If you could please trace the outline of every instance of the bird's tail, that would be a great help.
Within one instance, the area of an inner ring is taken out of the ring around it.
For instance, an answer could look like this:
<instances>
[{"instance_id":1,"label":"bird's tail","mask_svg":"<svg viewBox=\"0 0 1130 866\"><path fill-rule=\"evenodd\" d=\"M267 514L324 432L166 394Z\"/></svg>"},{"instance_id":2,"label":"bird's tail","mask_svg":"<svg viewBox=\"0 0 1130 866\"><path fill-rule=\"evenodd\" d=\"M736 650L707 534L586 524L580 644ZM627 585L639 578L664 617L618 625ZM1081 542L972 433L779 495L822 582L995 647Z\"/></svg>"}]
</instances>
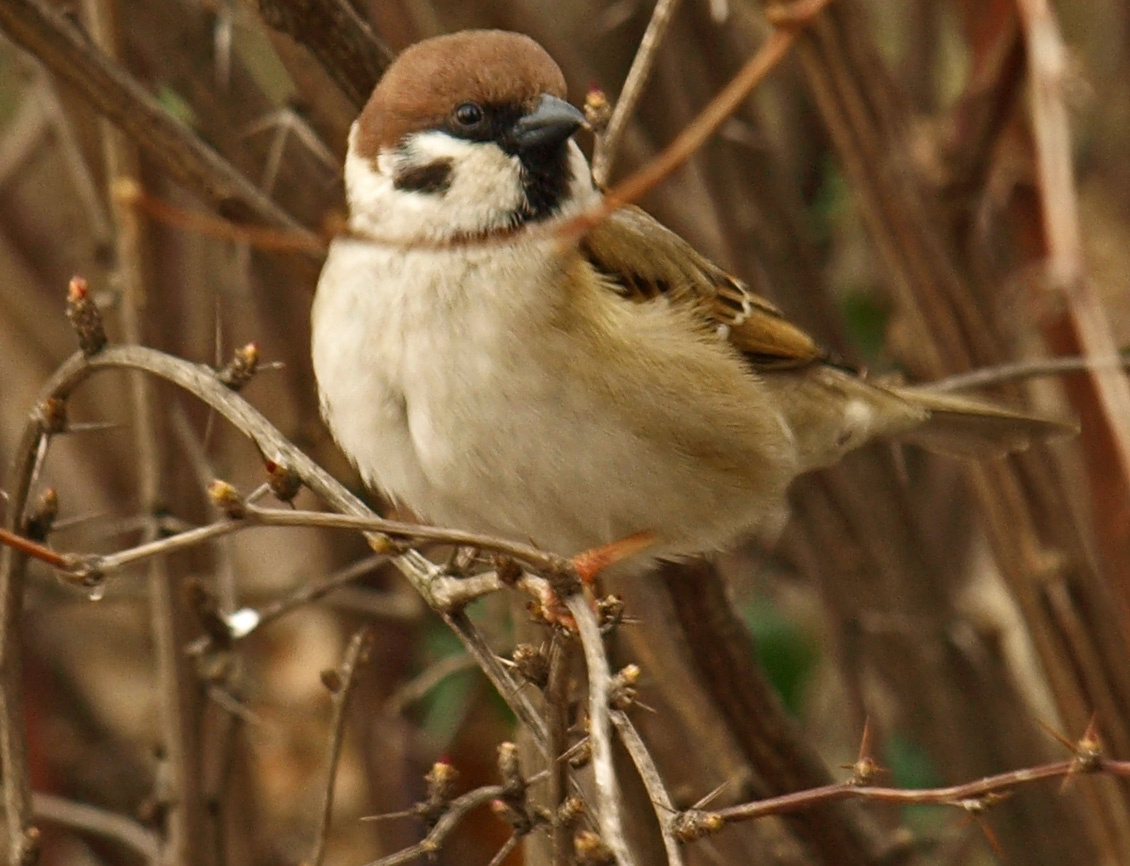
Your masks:
<instances>
[{"instance_id":1,"label":"bird's tail","mask_svg":"<svg viewBox=\"0 0 1130 866\"><path fill-rule=\"evenodd\" d=\"M787 423L793 433L801 472L834 464L845 454L872 440L883 439L909 443L943 454L967 458L997 457L1027 448L1032 443L1077 432L1077 426L1022 411L1016 411L985 400L947 393L925 386L910 386L866 380L840 368L827 366L765 375L764 386L775 391Z\"/></svg>"},{"instance_id":2,"label":"bird's tail","mask_svg":"<svg viewBox=\"0 0 1130 866\"><path fill-rule=\"evenodd\" d=\"M967 458L987 458L1024 450L1034 443L1077 433L1078 425L1015 410L974 398L934 390L928 387L902 386L887 386L887 390L926 412L922 423L891 437L938 453Z\"/></svg>"}]
</instances>

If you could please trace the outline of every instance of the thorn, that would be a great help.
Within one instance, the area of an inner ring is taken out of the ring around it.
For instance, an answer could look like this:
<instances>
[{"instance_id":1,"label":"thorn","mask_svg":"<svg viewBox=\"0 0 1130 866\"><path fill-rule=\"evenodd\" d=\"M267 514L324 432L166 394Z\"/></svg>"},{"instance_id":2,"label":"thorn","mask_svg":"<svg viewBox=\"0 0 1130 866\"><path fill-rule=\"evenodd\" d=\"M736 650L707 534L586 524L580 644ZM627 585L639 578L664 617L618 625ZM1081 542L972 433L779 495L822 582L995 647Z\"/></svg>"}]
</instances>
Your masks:
<instances>
[{"instance_id":1,"label":"thorn","mask_svg":"<svg viewBox=\"0 0 1130 866\"><path fill-rule=\"evenodd\" d=\"M1075 743L1039 719L1035 720L1041 729L1071 752L1073 757L1071 769L1064 778L1059 790L1062 795L1068 790L1075 776L1081 773L1090 773L1100 770L1103 762L1103 744L1097 728L1097 713L1093 713L1083 734Z\"/></svg>"},{"instance_id":2,"label":"thorn","mask_svg":"<svg viewBox=\"0 0 1130 866\"><path fill-rule=\"evenodd\" d=\"M852 770L852 777L848 783L854 786L867 786L873 784L877 776L888 774L888 770L875 761L872 755L872 737L869 716L865 721L857 760L851 765L841 765L841 768Z\"/></svg>"},{"instance_id":3,"label":"thorn","mask_svg":"<svg viewBox=\"0 0 1130 866\"><path fill-rule=\"evenodd\" d=\"M369 822L375 822L410 817L414 817L418 814L413 810L398 811L400 812L385 813L376 815L363 816L358 820Z\"/></svg>"},{"instance_id":4,"label":"thorn","mask_svg":"<svg viewBox=\"0 0 1130 866\"><path fill-rule=\"evenodd\" d=\"M699 811L706 807L711 802L731 783L727 781L719 785L695 803L690 811Z\"/></svg>"},{"instance_id":5,"label":"thorn","mask_svg":"<svg viewBox=\"0 0 1130 866\"><path fill-rule=\"evenodd\" d=\"M1095 772L1101 770L1104 756L1102 741L1097 729L1097 713L1093 713L1081 738L1075 743L1071 745L1073 756L1071 768L1060 787L1061 794L1067 791L1076 775Z\"/></svg>"},{"instance_id":6,"label":"thorn","mask_svg":"<svg viewBox=\"0 0 1130 866\"><path fill-rule=\"evenodd\" d=\"M107 518L110 513L101 511L99 512L90 512L78 515L61 520L56 520L52 527L53 531L58 532Z\"/></svg>"},{"instance_id":7,"label":"thorn","mask_svg":"<svg viewBox=\"0 0 1130 866\"><path fill-rule=\"evenodd\" d=\"M1071 752L1075 752L1075 744L1065 736L1038 718L1036 721L1038 725L1044 732L1062 745Z\"/></svg>"},{"instance_id":8,"label":"thorn","mask_svg":"<svg viewBox=\"0 0 1130 866\"><path fill-rule=\"evenodd\" d=\"M245 499L250 506L256 503L269 493L271 492L270 484L264 483L256 487Z\"/></svg>"},{"instance_id":9,"label":"thorn","mask_svg":"<svg viewBox=\"0 0 1130 866\"><path fill-rule=\"evenodd\" d=\"M974 818L985 836L990 846L999 859L1003 862L1005 859L1005 854L1001 845L996 835L988 821L980 814L976 814Z\"/></svg>"}]
</instances>

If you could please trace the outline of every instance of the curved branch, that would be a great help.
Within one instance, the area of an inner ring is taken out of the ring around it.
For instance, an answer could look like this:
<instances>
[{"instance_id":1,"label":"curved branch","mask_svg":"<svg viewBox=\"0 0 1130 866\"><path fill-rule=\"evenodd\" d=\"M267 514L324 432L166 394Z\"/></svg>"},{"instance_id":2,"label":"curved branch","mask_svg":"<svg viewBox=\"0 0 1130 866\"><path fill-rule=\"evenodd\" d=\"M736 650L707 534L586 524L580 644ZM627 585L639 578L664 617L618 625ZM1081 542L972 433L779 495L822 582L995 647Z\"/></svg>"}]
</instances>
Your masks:
<instances>
[{"instance_id":1,"label":"curved branch","mask_svg":"<svg viewBox=\"0 0 1130 866\"><path fill-rule=\"evenodd\" d=\"M337 511L369 519L377 515L277 431L261 413L218 381L213 369L140 346L111 346L88 358L76 353L55 372L41 391L39 404L49 399L64 399L95 373L112 369L135 369L174 383L210 406L255 443L260 452L276 463L290 468L312 492ZM27 559L25 554L6 545L0 551L0 756L4 770L4 805L10 836L9 863L27 863L34 856L37 835L31 826L32 802L28 777L27 736L24 725L21 677L20 634ZM508 673L466 614L439 611L498 691L544 751L548 740L544 720ZM38 407L30 416L17 447L9 489L7 528L18 533L39 452L47 434ZM393 558L394 563L426 600L430 598L428 586L438 570L414 550ZM380 535L366 533L379 544Z\"/></svg>"},{"instance_id":2,"label":"curved branch","mask_svg":"<svg viewBox=\"0 0 1130 866\"><path fill-rule=\"evenodd\" d=\"M32 802L35 816L41 820L114 841L135 852L151 863L157 863L160 855L158 840L154 833L131 819L105 810L45 793L34 793Z\"/></svg>"}]
</instances>

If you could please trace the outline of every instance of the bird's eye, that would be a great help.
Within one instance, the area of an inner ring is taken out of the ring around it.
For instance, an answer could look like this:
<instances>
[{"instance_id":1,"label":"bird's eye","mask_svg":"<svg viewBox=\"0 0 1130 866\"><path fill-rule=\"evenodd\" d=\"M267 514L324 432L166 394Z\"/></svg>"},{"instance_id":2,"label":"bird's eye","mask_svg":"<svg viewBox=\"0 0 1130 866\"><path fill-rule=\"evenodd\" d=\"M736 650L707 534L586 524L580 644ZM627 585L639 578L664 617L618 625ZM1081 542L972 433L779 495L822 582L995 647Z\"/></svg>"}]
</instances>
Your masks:
<instances>
[{"instance_id":1,"label":"bird's eye","mask_svg":"<svg viewBox=\"0 0 1130 866\"><path fill-rule=\"evenodd\" d=\"M482 107L475 103L470 102L462 104L455 108L453 115L454 119L460 126L467 127L472 127L478 124L483 120L484 114Z\"/></svg>"}]
</instances>

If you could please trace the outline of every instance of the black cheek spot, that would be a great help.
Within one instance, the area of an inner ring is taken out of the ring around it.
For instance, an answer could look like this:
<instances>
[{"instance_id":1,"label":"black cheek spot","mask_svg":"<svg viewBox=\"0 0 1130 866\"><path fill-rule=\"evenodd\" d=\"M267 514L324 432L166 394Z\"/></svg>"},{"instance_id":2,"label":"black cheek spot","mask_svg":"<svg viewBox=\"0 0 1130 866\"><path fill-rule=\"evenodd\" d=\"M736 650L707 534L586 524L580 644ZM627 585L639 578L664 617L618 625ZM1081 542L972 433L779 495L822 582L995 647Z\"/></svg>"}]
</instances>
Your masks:
<instances>
[{"instance_id":1,"label":"black cheek spot","mask_svg":"<svg viewBox=\"0 0 1130 866\"><path fill-rule=\"evenodd\" d=\"M393 178L393 185L398 190L436 194L443 194L450 188L452 169L452 161L448 159L439 159L432 162L419 165L410 165L396 172Z\"/></svg>"}]
</instances>

